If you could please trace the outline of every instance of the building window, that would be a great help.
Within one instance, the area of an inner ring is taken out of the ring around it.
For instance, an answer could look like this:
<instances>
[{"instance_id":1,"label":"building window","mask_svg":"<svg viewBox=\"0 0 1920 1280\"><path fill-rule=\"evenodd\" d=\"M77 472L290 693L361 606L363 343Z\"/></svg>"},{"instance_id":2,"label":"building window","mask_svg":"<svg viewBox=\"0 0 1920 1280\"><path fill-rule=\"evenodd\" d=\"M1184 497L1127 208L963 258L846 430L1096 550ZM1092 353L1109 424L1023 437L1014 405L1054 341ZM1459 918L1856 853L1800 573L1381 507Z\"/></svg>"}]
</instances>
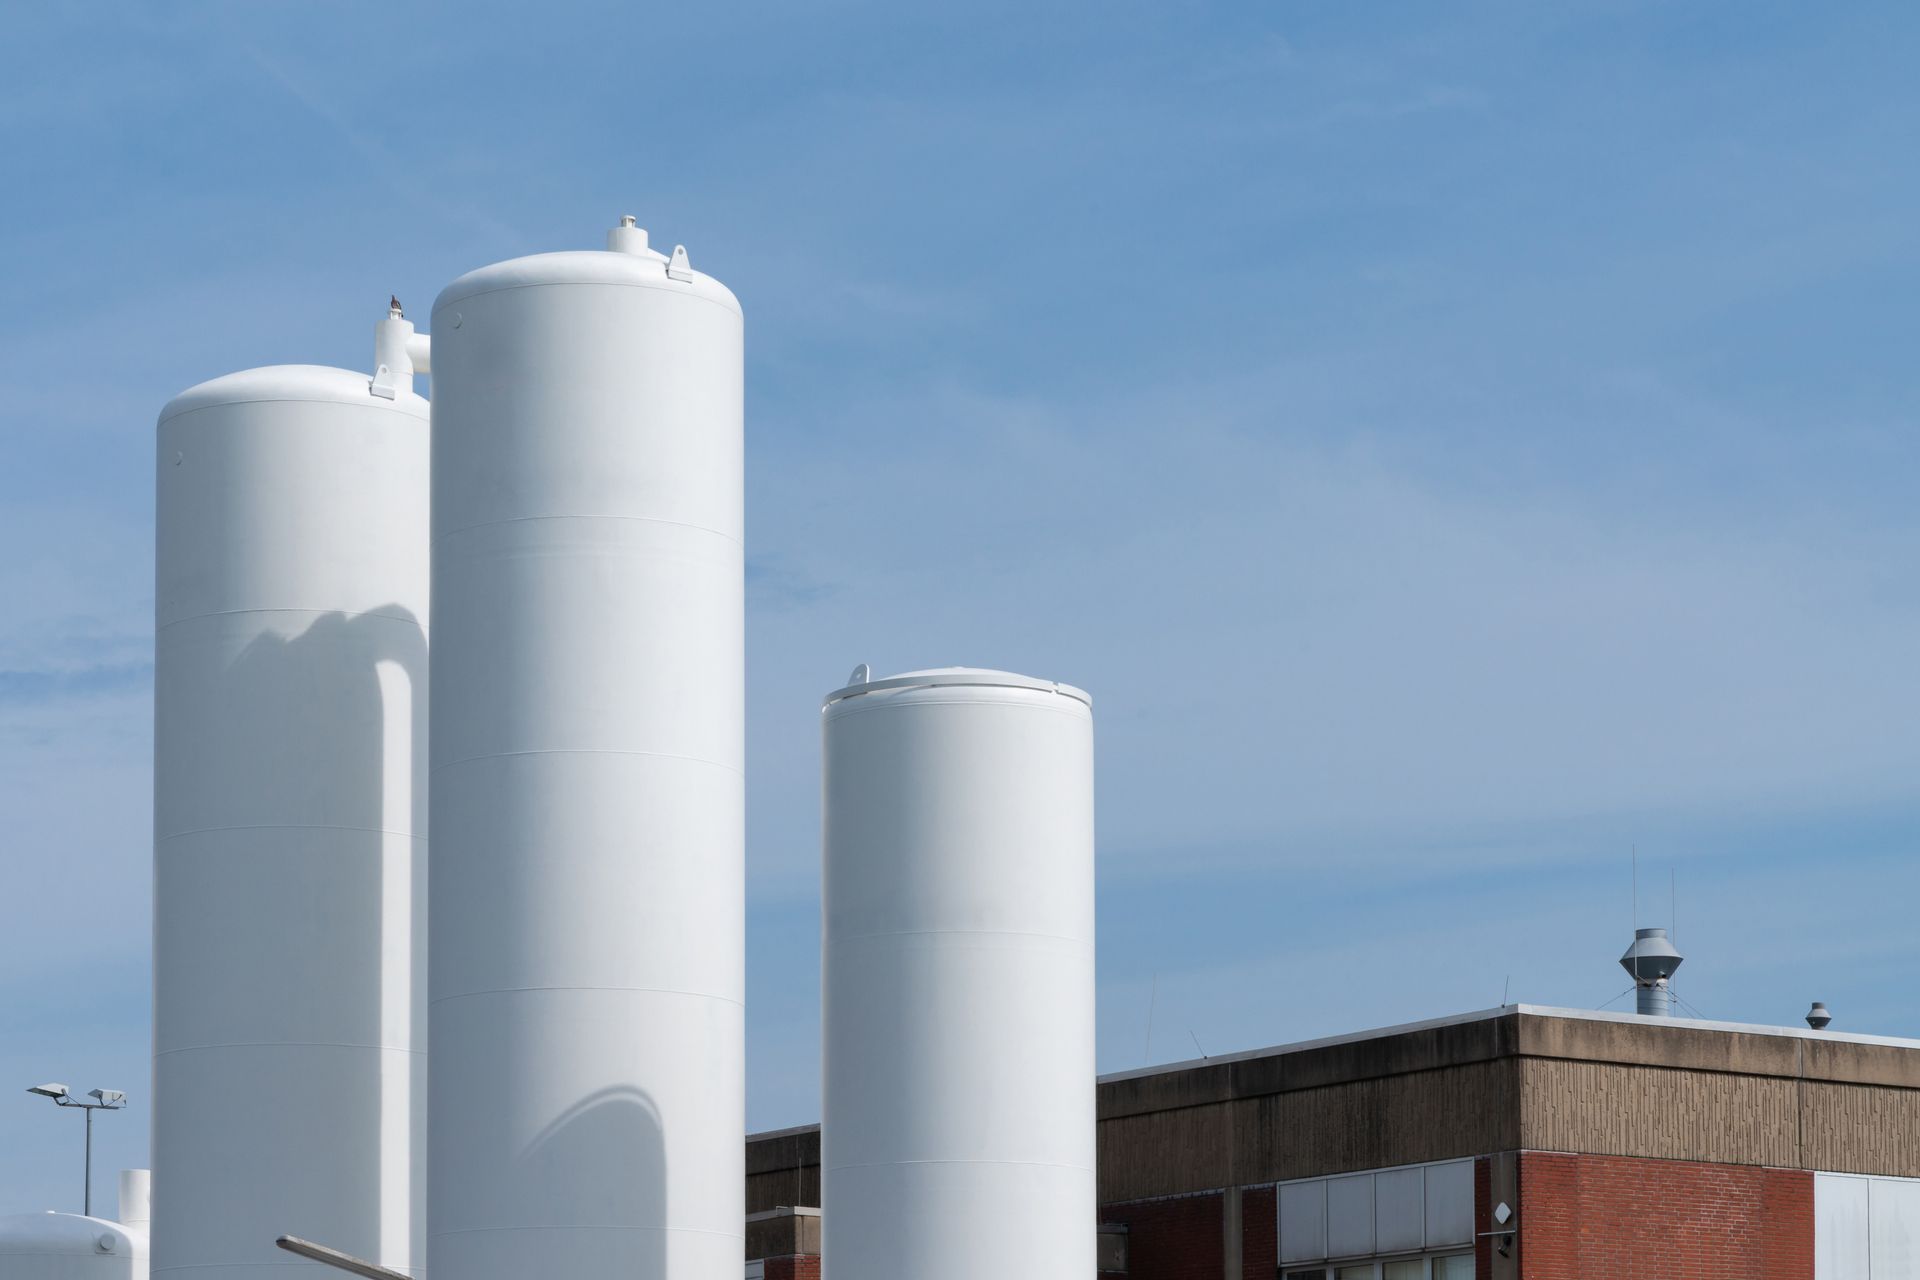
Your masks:
<instances>
[{"instance_id":1,"label":"building window","mask_svg":"<svg viewBox=\"0 0 1920 1280\"><path fill-rule=\"evenodd\" d=\"M1475 1280L1474 1256L1470 1253L1455 1254L1377 1261L1344 1263L1287 1269L1281 1272L1281 1280Z\"/></svg>"},{"instance_id":2,"label":"building window","mask_svg":"<svg viewBox=\"0 0 1920 1280\"><path fill-rule=\"evenodd\" d=\"M1279 1183L1276 1196L1276 1228L1280 1261L1283 1268L1308 1267L1323 1258L1340 1268L1338 1259L1389 1258L1422 1262L1421 1280L1427 1280L1425 1260L1470 1247L1474 1238L1474 1160L1459 1159ZM1385 1280L1376 1266L1363 1280ZM1336 1280L1334 1269L1324 1271L1320 1280Z\"/></svg>"}]
</instances>

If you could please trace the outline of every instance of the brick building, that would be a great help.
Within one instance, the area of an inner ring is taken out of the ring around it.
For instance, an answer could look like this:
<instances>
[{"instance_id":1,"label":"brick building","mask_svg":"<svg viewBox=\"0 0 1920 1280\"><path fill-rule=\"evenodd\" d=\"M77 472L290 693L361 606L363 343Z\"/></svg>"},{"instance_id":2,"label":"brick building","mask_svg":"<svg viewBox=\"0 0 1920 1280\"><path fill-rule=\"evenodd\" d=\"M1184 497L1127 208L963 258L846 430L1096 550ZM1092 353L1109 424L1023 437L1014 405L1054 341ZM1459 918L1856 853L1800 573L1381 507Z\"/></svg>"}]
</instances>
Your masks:
<instances>
[{"instance_id":1,"label":"brick building","mask_svg":"<svg viewBox=\"0 0 1920 1280\"><path fill-rule=\"evenodd\" d=\"M1103 1077L1099 1097L1100 1276L1153 1280L1556 1280L1673 1276L1713 1280L1920 1280L1920 1041L1522 1006ZM774 1280L819 1276L819 1131L816 1126L753 1136L747 1150L748 1276Z\"/></svg>"}]
</instances>

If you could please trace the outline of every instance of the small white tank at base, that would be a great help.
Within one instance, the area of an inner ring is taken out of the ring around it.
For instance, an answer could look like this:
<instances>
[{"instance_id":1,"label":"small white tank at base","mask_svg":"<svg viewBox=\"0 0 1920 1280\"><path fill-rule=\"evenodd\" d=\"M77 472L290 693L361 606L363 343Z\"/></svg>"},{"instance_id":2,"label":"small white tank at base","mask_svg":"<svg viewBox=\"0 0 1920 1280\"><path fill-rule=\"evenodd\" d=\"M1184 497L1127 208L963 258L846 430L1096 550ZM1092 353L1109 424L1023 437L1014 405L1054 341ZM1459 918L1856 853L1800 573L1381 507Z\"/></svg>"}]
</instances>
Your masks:
<instances>
[{"instance_id":1,"label":"small white tank at base","mask_svg":"<svg viewBox=\"0 0 1920 1280\"><path fill-rule=\"evenodd\" d=\"M154 1272L175 1280L263 1280L288 1274L276 1237L296 1234L405 1272L423 1263L425 799L428 402L406 391L378 395L367 372L283 365L234 374L192 388L167 405L158 425L154 827Z\"/></svg>"},{"instance_id":2,"label":"small white tank at base","mask_svg":"<svg viewBox=\"0 0 1920 1280\"><path fill-rule=\"evenodd\" d=\"M828 696L824 707L822 1267L831 1280L1053 1280L1094 1275L1096 1267L1093 746L1090 700L1078 689L1008 673L956 668L857 683Z\"/></svg>"},{"instance_id":3,"label":"small white tank at base","mask_svg":"<svg viewBox=\"0 0 1920 1280\"><path fill-rule=\"evenodd\" d=\"M0 1216L0 1280L145 1280L148 1274L144 1233L132 1233L124 1225L104 1219L64 1213L49 1213Z\"/></svg>"},{"instance_id":4,"label":"small white tank at base","mask_svg":"<svg viewBox=\"0 0 1920 1280\"><path fill-rule=\"evenodd\" d=\"M120 1221L56 1212L0 1216L0 1280L148 1280L148 1171L126 1169L120 1173Z\"/></svg>"}]
</instances>

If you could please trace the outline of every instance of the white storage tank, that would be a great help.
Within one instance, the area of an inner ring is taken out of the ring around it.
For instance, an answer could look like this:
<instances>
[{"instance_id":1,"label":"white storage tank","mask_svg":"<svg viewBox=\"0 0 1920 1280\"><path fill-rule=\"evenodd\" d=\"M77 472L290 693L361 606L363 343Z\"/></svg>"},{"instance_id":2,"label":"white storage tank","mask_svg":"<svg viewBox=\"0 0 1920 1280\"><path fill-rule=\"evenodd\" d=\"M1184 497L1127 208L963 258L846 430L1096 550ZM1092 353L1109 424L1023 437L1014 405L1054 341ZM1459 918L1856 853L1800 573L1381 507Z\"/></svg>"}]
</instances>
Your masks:
<instances>
[{"instance_id":1,"label":"white storage tank","mask_svg":"<svg viewBox=\"0 0 1920 1280\"><path fill-rule=\"evenodd\" d=\"M1004 672L951 668L870 681L862 667L853 684L828 696L824 708L824 1095L822 1173L823 1274L833 1280L1044 1280L1093 1275L1096 1268L1093 745L1090 699L1076 688Z\"/></svg>"},{"instance_id":2,"label":"white storage tank","mask_svg":"<svg viewBox=\"0 0 1920 1280\"><path fill-rule=\"evenodd\" d=\"M148 1273L144 1233L105 1219L49 1211L0 1217L0 1280L146 1280Z\"/></svg>"},{"instance_id":3,"label":"white storage tank","mask_svg":"<svg viewBox=\"0 0 1920 1280\"><path fill-rule=\"evenodd\" d=\"M452 1280L511 1280L556 1276L738 1280L743 1260L744 1078L742 315L725 286L652 249L628 219L601 251L544 254L475 270L444 290L434 309L434 653L429 1270Z\"/></svg>"},{"instance_id":4,"label":"white storage tank","mask_svg":"<svg viewBox=\"0 0 1920 1280\"><path fill-rule=\"evenodd\" d=\"M119 1176L119 1221L49 1211L0 1217L0 1280L148 1280L148 1203L149 1173L145 1170L122 1170Z\"/></svg>"},{"instance_id":5,"label":"white storage tank","mask_svg":"<svg viewBox=\"0 0 1920 1280\"><path fill-rule=\"evenodd\" d=\"M154 1270L174 1280L261 1280L286 1273L276 1236L297 1233L404 1272L423 1264L425 789L428 576L429 406L423 398L344 369L284 365L241 372L193 387L166 406L158 425L155 701L154 1168L159 1197L153 1229Z\"/></svg>"}]
</instances>

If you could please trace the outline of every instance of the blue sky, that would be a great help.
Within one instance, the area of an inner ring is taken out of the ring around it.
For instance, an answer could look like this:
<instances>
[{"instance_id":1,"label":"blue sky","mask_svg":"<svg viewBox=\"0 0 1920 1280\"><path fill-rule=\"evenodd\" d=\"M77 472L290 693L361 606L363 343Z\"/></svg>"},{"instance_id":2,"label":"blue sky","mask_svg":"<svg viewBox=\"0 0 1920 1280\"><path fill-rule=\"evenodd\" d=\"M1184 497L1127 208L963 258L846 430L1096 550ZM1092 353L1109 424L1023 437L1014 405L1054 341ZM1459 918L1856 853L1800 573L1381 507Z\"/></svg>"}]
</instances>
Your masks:
<instances>
[{"instance_id":1,"label":"blue sky","mask_svg":"<svg viewBox=\"0 0 1920 1280\"><path fill-rule=\"evenodd\" d=\"M749 327L750 1124L761 1129L817 1119L817 701L855 666L995 665L1072 681L1095 693L1100 755L1100 1060L1110 1070L1517 1001L1595 1007L1620 991L1638 848L1644 923L1677 918L1685 999L1710 1017L1781 1023L1825 998L1840 1029L1920 1036L1920 710L1915 319L1920 13L1905 4L1184 4L688 6L9 5L0 105L7 268L0 276L0 597L0 831L0 1211L77 1207L79 1122L12 1088L48 1078L125 1088L133 1107L98 1126L99 1167L144 1163L148 1096L152 419L171 394L222 371L277 361L364 366L389 291L419 313L463 270L522 253L593 245L627 211L742 297Z\"/></svg>"}]
</instances>

